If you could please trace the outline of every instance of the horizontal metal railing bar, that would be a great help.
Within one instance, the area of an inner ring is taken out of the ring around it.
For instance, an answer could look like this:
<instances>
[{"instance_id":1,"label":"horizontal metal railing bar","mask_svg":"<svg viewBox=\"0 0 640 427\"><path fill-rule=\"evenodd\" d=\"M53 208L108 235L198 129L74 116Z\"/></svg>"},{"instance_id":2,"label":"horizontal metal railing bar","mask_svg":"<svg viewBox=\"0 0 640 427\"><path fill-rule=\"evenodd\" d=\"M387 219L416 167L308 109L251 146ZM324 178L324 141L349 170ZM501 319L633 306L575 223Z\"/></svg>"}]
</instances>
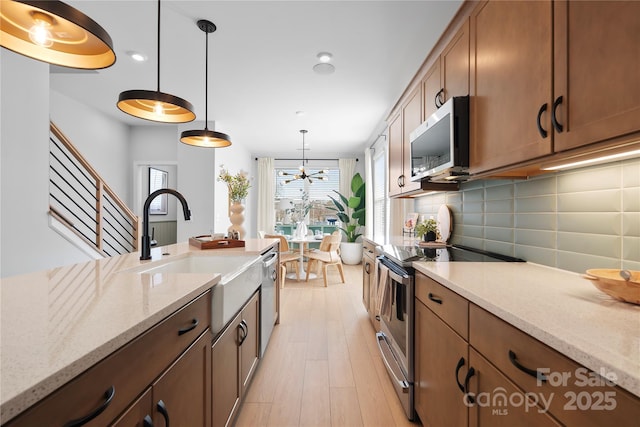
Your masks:
<instances>
[{"instance_id":1,"label":"horizontal metal railing bar","mask_svg":"<svg viewBox=\"0 0 640 427\"><path fill-rule=\"evenodd\" d=\"M88 212L81 206L72 198L55 182L50 180L50 183L54 186L68 199L80 210L88 217L92 219L95 224L98 222L93 217L92 213ZM53 194L50 195L56 199L56 200L70 212L72 212L70 209L66 208L66 204L65 204L54 196ZM86 204L94 210L94 213L97 212L91 204ZM91 228L91 226L84 224L88 226L87 227Z\"/></svg>"},{"instance_id":2,"label":"horizontal metal railing bar","mask_svg":"<svg viewBox=\"0 0 640 427\"><path fill-rule=\"evenodd\" d=\"M102 230L108 235L124 249L128 251L128 249L112 234L105 228ZM118 230L114 228L112 224L108 222L109 221L105 218L104 217L105 222L110 225L113 230L118 234L126 241L126 237L121 234Z\"/></svg>"},{"instance_id":3,"label":"horizontal metal railing bar","mask_svg":"<svg viewBox=\"0 0 640 427\"><path fill-rule=\"evenodd\" d=\"M50 140L69 161L81 175L85 178L86 182L90 182L95 191L97 187L97 181L95 177L91 176L87 176L82 169L79 168L76 162L58 145L55 140L50 138ZM66 166L54 153L50 151L51 156L52 156L57 160L60 165L64 167L71 176L75 178L77 182L81 185L91 194L91 190L85 187L75 174L70 170Z\"/></svg>"},{"instance_id":4,"label":"horizontal metal railing bar","mask_svg":"<svg viewBox=\"0 0 640 427\"><path fill-rule=\"evenodd\" d=\"M85 222L76 214L72 211L66 208L64 204L52 194L51 197L55 200L63 207L73 216L81 223L86 227L89 229L93 228ZM79 227L78 227L74 225L73 228L77 230L83 234L87 239L95 243L95 238L93 239L86 235L80 231ZM93 233L94 237L96 236L95 232L94 234Z\"/></svg>"},{"instance_id":5,"label":"horizontal metal railing bar","mask_svg":"<svg viewBox=\"0 0 640 427\"><path fill-rule=\"evenodd\" d=\"M110 197L104 197L104 200L108 202L116 211L127 223L130 227L135 228L135 225L123 214L121 209L117 209L120 208L114 204ZM114 216L116 215L111 214Z\"/></svg>"},{"instance_id":6,"label":"horizontal metal railing bar","mask_svg":"<svg viewBox=\"0 0 640 427\"><path fill-rule=\"evenodd\" d=\"M50 170L54 172L63 182L67 184L67 186L73 190L81 199L89 205L93 205L94 203L93 202L89 202L77 189L54 168L50 167ZM64 191L57 184L56 186L62 191ZM96 201L97 200L95 196L93 196L94 201ZM50 180L53 184L54 181L51 178ZM95 207L94 210L95 212Z\"/></svg>"},{"instance_id":7,"label":"horizontal metal railing bar","mask_svg":"<svg viewBox=\"0 0 640 427\"><path fill-rule=\"evenodd\" d=\"M133 229L133 225L127 222L127 225L121 223L115 215L105 206L104 208L104 212L110 214L108 215L103 215L103 219L112 218L120 227L120 228L127 232L131 238L135 238L135 237L129 230L129 228ZM109 224L114 228L116 228L113 224ZM127 239L127 237L123 235L122 237L126 239Z\"/></svg>"},{"instance_id":8,"label":"horizontal metal railing bar","mask_svg":"<svg viewBox=\"0 0 640 427\"><path fill-rule=\"evenodd\" d=\"M92 240L83 233L74 225L70 225L69 229L87 244L91 246L99 253L103 255L107 255L104 251L96 247L96 242ZM55 218L60 221L68 224L72 224L65 216L61 214L52 206L50 206L49 214Z\"/></svg>"}]
</instances>

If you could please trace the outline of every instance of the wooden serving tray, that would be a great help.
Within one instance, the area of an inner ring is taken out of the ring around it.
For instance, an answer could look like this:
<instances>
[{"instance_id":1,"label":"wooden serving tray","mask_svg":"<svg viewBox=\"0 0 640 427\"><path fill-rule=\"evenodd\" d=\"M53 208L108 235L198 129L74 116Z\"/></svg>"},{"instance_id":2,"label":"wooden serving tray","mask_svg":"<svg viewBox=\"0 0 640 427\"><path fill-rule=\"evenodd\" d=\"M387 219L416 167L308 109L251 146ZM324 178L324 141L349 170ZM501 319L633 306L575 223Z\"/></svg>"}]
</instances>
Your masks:
<instances>
[{"instance_id":1,"label":"wooden serving tray","mask_svg":"<svg viewBox=\"0 0 640 427\"><path fill-rule=\"evenodd\" d=\"M201 235L203 236L189 237L189 244L196 247L200 249L217 249L230 248L245 247L245 240L219 239L212 239L210 235Z\"/></svg>"}]
</instances>

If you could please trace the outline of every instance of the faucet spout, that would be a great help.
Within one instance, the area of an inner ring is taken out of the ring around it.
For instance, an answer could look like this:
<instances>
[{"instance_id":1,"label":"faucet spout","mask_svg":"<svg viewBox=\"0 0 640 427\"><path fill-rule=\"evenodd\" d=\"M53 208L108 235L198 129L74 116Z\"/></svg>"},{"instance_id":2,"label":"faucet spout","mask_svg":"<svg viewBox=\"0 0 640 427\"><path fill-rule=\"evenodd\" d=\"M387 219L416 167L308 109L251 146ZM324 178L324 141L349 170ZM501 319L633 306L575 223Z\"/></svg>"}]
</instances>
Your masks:
<instances>
[{"instance_id":1,"label":"faucet spout","mask_svg":"<svg viewBox=\"0 0 640 427\"><path fill-rule=\"evenodd\" d=\"M143 211L143 231L141 239L141 253L140 260L147 260L151 259L150 248L151 244L151 240L149 232L149 216L150 206L153 200L158 196L165 193L174 195L181 203L185 220L190 220L190 216L191 214L186 199L178 191L167 188L162 188L151 193L144 202Z\"/></svg>"}]
</instances>

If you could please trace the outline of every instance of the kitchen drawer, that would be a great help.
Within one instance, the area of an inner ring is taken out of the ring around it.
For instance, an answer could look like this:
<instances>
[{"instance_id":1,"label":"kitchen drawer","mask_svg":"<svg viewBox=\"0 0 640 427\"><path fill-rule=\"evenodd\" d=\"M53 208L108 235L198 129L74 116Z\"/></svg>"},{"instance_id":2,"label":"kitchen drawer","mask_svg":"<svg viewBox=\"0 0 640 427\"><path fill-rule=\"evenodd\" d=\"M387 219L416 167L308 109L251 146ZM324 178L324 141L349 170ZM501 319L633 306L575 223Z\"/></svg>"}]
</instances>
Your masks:
<instances>
[{"instance_id":1,"label":"kitchen drawer","mask_svg":"<svg viewBox=\"0 0 640 427\"><path fill-rule=\"evenodd\" d=\"M376 247L375 243L366 239L363 239L363 254L375 258L375 247Z\"/></svg>"},{"instance_id":2,"label":"kitchen drawer","mask_svg":"<svg viewBox=\"0 0 640 427\"><path fill-rule=\"evenodd\" d=\"M466 340L468 337L468 301L464 298L433 280L422 273L416 272L415 279L415 292L416 296L419 300Z\"/></svg>"},{"instance_id":3,"label":"kitchen drawer","mask_svg":"<svg viewBox=\"0 0 640 427\"><path fill-rule=\"evenodd\" d=\"M26 411L7 425L11 427L44 425L61 426L95 412L97 408L105 405L109 395L113 395L111 401L100 414L84 425L89 426L105 426L124 410L193 342L210 326L210 290L195 300L156 325L151 329L95 365Z\"/></svg>"},{"instance_id":4,"label":"kitchen drawer","mask_svg":"<svg viewBox=\"0 0 640 427\"><path fill-rule=\"evenodd\" d=\"M469 343L505 375L526 393L534 393L547 399L551 398L548 411L562 423L568 425L592 426L613 425L619 426L636 425L640 415L640 399L604 380L599 376L520 330L475 305L471 304L469 311ZM535 371L539 369L542 374L549 373L546 381L537 381Z\"/></svg>"}]
</instances>

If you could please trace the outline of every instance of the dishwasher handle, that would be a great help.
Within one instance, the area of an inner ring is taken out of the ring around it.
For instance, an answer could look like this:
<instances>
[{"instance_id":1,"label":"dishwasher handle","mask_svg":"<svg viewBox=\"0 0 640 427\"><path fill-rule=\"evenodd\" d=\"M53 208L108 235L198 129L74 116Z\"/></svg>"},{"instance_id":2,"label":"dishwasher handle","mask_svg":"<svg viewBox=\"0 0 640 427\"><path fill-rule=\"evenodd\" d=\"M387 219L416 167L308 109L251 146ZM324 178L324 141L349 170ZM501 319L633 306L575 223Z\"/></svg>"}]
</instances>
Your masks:
<instances>
[{"instance_id":1,"label":"dishwasher handle","mask_svg":"<svg viewBox=\"0 0 640 427\"><path fill-rule=\"evenodd\" d=\"M272 252L265 254L265 255L262 260L264 268L268 268L276 263L278 255L278 253L276 252Z\"/></svg>"}]
</instances>

